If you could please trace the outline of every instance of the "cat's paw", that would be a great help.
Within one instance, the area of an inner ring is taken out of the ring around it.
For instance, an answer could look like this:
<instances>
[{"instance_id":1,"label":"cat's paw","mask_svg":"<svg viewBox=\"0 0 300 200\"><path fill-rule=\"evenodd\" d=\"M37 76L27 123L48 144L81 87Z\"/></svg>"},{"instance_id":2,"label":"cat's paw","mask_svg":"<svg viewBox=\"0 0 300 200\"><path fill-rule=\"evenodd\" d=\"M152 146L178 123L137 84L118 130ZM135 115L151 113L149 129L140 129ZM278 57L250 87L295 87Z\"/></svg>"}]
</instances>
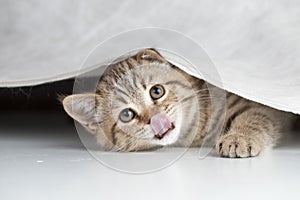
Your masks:
<instances>
[{"instance_id":1,"label":"cat's paw","mask_svg":"<svg viewBox=\"0 0 300 200\"><path fill-rule=\"evenodd\" d=\"M256 138L241 134L229 134L221 137L218 141L216 145L216 149L220 156L224 157L235 158L243 158L257 156L262 150L262 146L260 142Z\"/></svg>"}]
</instances>

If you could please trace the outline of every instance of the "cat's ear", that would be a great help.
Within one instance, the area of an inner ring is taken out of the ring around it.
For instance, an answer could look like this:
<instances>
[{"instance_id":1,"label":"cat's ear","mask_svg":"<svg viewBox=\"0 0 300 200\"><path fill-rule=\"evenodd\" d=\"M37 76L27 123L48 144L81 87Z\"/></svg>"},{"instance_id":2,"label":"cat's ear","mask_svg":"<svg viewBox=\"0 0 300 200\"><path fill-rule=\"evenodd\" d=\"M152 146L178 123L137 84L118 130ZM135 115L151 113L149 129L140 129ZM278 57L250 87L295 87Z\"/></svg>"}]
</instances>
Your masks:
<instances>
[{"instance_id":1,"label":"cat's ear","mask_svg":"<svg viewBox=\"0 0 300 200\"><path fill-rule=\"evenodd\" d=\"M97 124L96 119L96 99L97 99L99 95L95 94L74 94L76 95L71 95L64 98L62 102L64 109L68 115L72 117L74 119L79 122L83 125L90 128L96 124Z\"/></svg>"},{"instance_id":2,"label":"cat's ear","mask_svg":"<svg viewBox=\"0 0 300 200\"><path fill-rule=\"evenodd\" d=\"M158 51L153 48L148 48L150 49L146 49L139 51L136 55L136 60L140 63L141 63L146 60L147 61L157 61L164 62L164 63L168 61L158 52Z\"/></svg>"}]
</instances>

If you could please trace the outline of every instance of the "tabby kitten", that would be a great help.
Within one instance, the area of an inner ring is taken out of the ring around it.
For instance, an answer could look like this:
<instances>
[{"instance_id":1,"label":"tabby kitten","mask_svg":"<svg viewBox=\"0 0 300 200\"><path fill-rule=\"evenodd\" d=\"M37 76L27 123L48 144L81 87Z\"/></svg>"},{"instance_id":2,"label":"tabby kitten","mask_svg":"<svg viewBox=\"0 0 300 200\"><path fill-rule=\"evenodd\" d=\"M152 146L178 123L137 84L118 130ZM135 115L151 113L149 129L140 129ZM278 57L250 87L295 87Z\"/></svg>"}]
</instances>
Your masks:
<instances>
[{"instance_id":1,"label":"tabby kitten","mask_svg":"<svg viewBox=\"0 0 300 200\"><path fill-rule=\"evenodd\" d=\"M80 123L90 132L94 135L98 143L107 149L123 151L139 151L168 146L201 146L205 138L209 136L209 125L218 120L212 115L210 94L207 83L186 73L169 62L154 49L145 49L132 56L111 65L99 81L95 94L76 94L68 96L63 100L64 109L69 115ZM220 156L233 158L238 157L247 157L256 156L263 150L274 145L280 137L280 131L284 124L285 113L242 98L226 91L226 102L225 123L215 142L215 147Z\"/></svg>"}]
</instances>

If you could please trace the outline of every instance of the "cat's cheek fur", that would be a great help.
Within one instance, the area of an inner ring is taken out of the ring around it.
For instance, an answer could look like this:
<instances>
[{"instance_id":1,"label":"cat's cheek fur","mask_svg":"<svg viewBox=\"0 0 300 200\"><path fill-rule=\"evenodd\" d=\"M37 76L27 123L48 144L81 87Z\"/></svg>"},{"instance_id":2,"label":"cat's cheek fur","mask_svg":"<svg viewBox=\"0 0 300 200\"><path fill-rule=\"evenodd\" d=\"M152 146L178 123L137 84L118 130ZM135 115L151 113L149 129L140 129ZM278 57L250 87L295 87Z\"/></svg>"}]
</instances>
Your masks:
<instances>
[{"instance_id":1,"label":"cat's cheek fur","mask_svg":"<svg viewBox=\"0 0 300 200\"><path fill-rule=\"evenodd\" d=\"M99 132L95 134L96 140L98 144L99 144L102 149L107 150L112 150L114 148L114 144L110 141L112 140L108 138L105 134L98 131Z\"/></svg>"}]
</instances>

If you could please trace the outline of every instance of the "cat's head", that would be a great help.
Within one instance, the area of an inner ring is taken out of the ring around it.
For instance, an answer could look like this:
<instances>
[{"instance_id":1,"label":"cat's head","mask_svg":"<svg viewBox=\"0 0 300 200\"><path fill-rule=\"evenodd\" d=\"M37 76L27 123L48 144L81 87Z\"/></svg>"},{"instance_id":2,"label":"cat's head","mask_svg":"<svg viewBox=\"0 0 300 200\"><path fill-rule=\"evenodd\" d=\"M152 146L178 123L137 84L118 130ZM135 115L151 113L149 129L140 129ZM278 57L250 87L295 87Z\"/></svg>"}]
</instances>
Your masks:
<instances>
[{"instance_id":1,"label":"cat's head","mask_svg":"<svg viewBox=\"0 0 300 200\"><path fill-rule=\"evenodd\" d=\"M139 52L135 55L127 58L117 63L112 64L101 78L98 84L96 94L78 94L67 96L63 101L64 108L68 114L84 126L89 131L94 134L97 140L101 145L110 149L116 149L124 151L136 151L177 144L181 142L190 143L193 139L199 118L199 102L197 96L197 89L203 82L187 74L170 63L154 49L147 49Z\"/></svg>"}]
</instances>

